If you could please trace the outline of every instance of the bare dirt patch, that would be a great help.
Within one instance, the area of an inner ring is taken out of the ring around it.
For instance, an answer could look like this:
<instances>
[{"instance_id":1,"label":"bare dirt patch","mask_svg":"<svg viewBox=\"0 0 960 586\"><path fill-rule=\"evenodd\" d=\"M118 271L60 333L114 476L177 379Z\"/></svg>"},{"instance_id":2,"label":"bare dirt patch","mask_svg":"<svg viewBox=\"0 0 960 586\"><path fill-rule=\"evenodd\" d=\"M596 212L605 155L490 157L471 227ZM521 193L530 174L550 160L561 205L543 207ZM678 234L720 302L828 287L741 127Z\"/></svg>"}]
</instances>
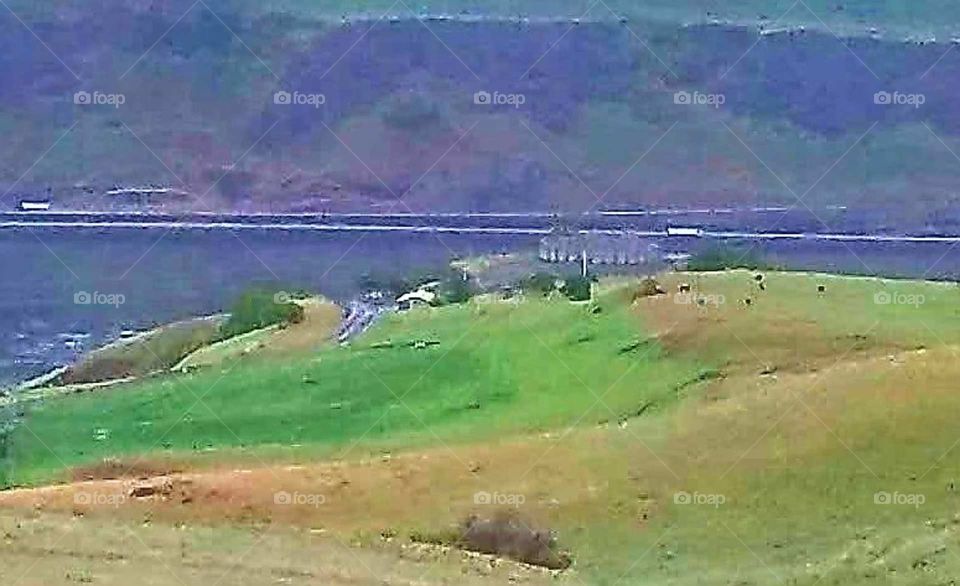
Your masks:
<instances>
[{"instance_id":1,"label":"bare dirt patch","mask_svg":"<svg viewBox=\"0 0 960 586\"><path fill-rule=\"evenodd\" d=\"M590 429L563 436L551 434L488 445L459 446L395 455L375 455L346 462L336 462L183 470L173 462L145 463L131 471L121 463L109 462L74 472L77 482L50 487L0 492L0 508L72 512L89 516L103 515L163 520L173 522L224 524L267 523L276 525L323 529L339 535L411 535L418 530L425 533L459 525L466 517L491 518L498 498L516 499L516 511L526 519L536 519L544 526L564 531L558 520L578 524L605 514L611 501L632 501L619 491L632 491L626 471L633 465L650 469L645 475L645 487L665 485L667 473L649 452L639 454L633 445L621 445L612 440L623 435L619 430ZM637 506L633 514L639 524L646 512ZM544 558L529 552L522 557Z\"/></svg>"}]
</instances>

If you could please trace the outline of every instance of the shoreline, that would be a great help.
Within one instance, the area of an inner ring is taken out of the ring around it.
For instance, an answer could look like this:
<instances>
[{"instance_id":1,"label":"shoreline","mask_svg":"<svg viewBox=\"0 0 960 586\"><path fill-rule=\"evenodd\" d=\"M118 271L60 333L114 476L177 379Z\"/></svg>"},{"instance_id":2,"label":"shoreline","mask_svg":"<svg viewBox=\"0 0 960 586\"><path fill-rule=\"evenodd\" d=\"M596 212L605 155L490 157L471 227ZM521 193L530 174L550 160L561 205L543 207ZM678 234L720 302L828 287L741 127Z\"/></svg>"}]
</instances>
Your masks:
<instances>
[{"instance_id":1,"label":"shoreline","mask_svg":"<svg viewBox=\"0 0 960 586\"><path fill-rule=\"evenodd\" d=\"M138 343L174 325L209 320L225 319L229 315L225 313L213 313L171 322L138 332L133 336L111 340L78 356L72 363L51 367L41 374L22 380L14 380L0 385L0 399L42 389L68 388L93 386L138 380L157 373L176 372L193 356L202 350L227 345L271 331L278 330L276 324L234 336L205 345L187 354L169 368L139 376L125 377L92 383L79 383L64 385L48 385L72 368L95 355ZM361 300L356 296L349 301L339 305L341 309L341 320L334 334L333 342L346 343L365 332L385 315L395 311L394 307L387 305L380 307ZM778 270L788 274L814 276L825 279L845 278L897 283L929 283L954 288L958 282L950 279L929 277L922 279L907 276L867 275L826 270L794 269L785 267ZM746 271L748 269L731 269L727 271L676 271L682 274L710 274L716 272ZM335 303L328 298L317 294L316 298Z\"/></svg>"},{"instance_id":2,"label":"shoreline","mask_svg":"<svg viewBox=\"0 0 960 586\"><path fill-rule=\"evenodd\" d=\"M15 382L0 388L0 406L14 404L22 400L36 399L51 394L83 392L135 381L162 374L179 374L198 353L221 347L225 347L281 330L277 323L206 344L188 353L170 367L137 376L129 376L95 382L60 384L51 384L71 369L101 353L105 353L145 341L174 325L226 319L230 314L216 313L163 324L128 337L110 341L79 356L70 364L54 367L42 374L21 382ZM385 314L393 310L389 307L375 309L370 304L354 299L341 307L341 320L331 341L342 344L363 333ZM321 294L309 299L340 306Z\"/></svg>"},{"instance_id":3,"label":"shoreline","mask_svg":"<svg viewBox=\"0 0 960 586\"><path fill-rule=\"evenodd\" d=\"M66 388L91 385L100 385L122 381L135 380L143 377L129 377L91 383L84 383L53 385L47 385L73 368L94 357L99 353L108 352L141 342L161 333L166 329L178 324L195 323L224 319L229 315L224 313L202 315L159 325L149 329L137 332L131 336L114 339L79 355L71 363L54 367L39 375L20 382L12 382L0 387L0 392L4 392L8 395L14 397L18 394L39 389L47 389Z\"/></svg>"},{"instance_id":4,"label":"shoreline","mask_svg":"<svg viewBox=\"0 0 960 586\"><path fill-rule=\"evenodd\" d=\"M0 222L0 230L45 228L52 229L77 229L120 230L124 229L176 231L180 230L219 231L246 230L304 232L357 232L380 233L511 235L524 236L547 236L554 233L553 228L444 226L323 224L289 223L197 222L65 222L49 221L29 222L17 221L13 222ZM914 244L949 244L960 243L960 234L937 234L927 235L893 234L792 232L765 232L701 230L698 234L671 234L669 230L588 229L576 230L581 235L591 234L617 236L626 235L671 240L756 240L760 241L779 240L817 242L903 243Z\"/></svg>"}]
</instances>

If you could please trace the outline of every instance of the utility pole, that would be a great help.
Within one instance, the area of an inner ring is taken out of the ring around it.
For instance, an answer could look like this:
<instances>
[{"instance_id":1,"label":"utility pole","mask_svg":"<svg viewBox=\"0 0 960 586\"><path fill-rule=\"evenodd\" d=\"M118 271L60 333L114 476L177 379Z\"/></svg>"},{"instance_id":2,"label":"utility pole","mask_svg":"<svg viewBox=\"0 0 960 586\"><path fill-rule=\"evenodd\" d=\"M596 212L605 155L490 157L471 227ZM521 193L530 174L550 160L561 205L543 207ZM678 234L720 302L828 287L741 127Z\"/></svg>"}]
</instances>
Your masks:
<instances>
[{"instance_id":1,"label":"utility pole","mask_svg":"<svg viewBox=\"0 0 960 586\"><path fill-rule=\"evenodd\" d=\"M581 258L581 266L582 264L581 271L581 276L586 279L587 276L587 263L588 265L587 256L587 250L583 248Z\"/></svg>"}]
</instances>

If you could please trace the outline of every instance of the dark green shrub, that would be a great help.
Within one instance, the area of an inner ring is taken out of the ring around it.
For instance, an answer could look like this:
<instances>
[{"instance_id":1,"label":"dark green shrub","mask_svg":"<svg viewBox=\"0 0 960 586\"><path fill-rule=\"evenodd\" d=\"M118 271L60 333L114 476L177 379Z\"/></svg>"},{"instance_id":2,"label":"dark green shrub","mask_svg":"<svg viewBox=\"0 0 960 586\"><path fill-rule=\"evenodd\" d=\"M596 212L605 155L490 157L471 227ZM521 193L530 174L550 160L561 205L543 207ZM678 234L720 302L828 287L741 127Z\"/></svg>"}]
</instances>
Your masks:
<instances>
[{"instance_id":1,"label":"dark green shrub","mask_svg":"<svg viewBox=\"0 0 960 586\"><path fill-rule=\"evenodd\" d=\"M572 301L586 301L591 299L592 291L592 282L589 278L580 276L568 277L564 282L563 293Z\"/></svg>"},{"instance_id":2,"label":"dark green shrub","mask_svg":"<svg viewBox=\"0 0 960 586\"><path fill-rule=\"evenodd\" d=\"M272 325L296 323L303 320L304 312L302 307L291 301L291 296L285 293L264 289L258 289L245 292L230 308L230 317L221 330L222 337L227 338Z\"/></svg>"},{"instance_id":3,"label":"dark green shrub","mask_svg":"<svg viewBox=\"0 0 960 586\"><path fill-rule=\"evenodd\" d=\"M768 262L757 252L751 248L724 244L717 244L694 254L687 264L688 271L717 271L740 268L755 270L776 270L775 266Z\"/></svg>"},{"instance_id":4,"label":"dark green shrub","mask_svg":"<svg viewBox=\"0 0 960 586\"><path fill-rule=\"evenodd\" d=\"M403 273L387 271L379 271L375 273L365 273L357 281L362 290L377 290L394 294L398 294L413 290L424 284L434 281L442 281L446 272L434 269L421 267Z\"/></svg>"},{"instance_id":5,"label":"dark green shrub","mask_svg":"<svg viewBox=\"0 0 960 586\"><path fill-rule=\"evenodd\" d=\"M517 513L507 510L497 512L492 518L481 518L474 516L467 518L460 527L460 536L455 543L466 550L504 557L525 563L557 570L564 569L571 565L572 559L568 553L559 549L554 533L547 529L537 528L529 519L521 519Z\"/></svg>"},{"instance_id":6,"label":"dark green shrub","mask_svg":"<svg viewBox=\"0 0 960 586\"><path fill-rule=\"evenodd\" d=\"M665 292L658 281L652 277L647 277L642 280L634 292L634 300L639 298L650 297L663 294Z\"/></svg>"},{"instance_id":7,"label":"dark green shrub","mask_svg":"<svg viewBox=\"0 0 960 586\"><path fill-rule=\"evenodd\" d=\"M442 304L458 304L467 302L473 297L478 294L478 289L475 283L469 279L465 279L459 274L444 279L441 283L439 290L439 297Z\"/></svg>"},{"instance_id":8,"label":"dark green shrub","mask_svg":"<svg viewBox=\"0 0 960 586\"><path fill-rule=\"evenodd\" d=\"M0 490L10 487L10 482L12 463L11 457L12 446L10 445L12 432L17 421L18 414L14 412L14 408L8 407L0 408Z\"/></svg>"},{"instance_id":9,"label":"dark green shrub","mask_svg":"<svg viewBox=\"0 0 960 586\"><path fill-rule=\"evenodd\" d=\"M418 94L395 96L388 99L382 115L383 121L389 126L398 130L414 133L428 133L447 129L449 125L438 104Z\"/></svg>"},{"instance_id":10,"label":"dark green shrub","mask_svg":"<svg viewBox=\"0 0 960 586\"><path fill-rule=\"evenodd\" d=\"M555 288L558 277L554 274L545 272L538 272L532 274L521 281L519 285L522 290L528 294L533 295L537 295L548 296Z\"/></svg>"}]
</instances>

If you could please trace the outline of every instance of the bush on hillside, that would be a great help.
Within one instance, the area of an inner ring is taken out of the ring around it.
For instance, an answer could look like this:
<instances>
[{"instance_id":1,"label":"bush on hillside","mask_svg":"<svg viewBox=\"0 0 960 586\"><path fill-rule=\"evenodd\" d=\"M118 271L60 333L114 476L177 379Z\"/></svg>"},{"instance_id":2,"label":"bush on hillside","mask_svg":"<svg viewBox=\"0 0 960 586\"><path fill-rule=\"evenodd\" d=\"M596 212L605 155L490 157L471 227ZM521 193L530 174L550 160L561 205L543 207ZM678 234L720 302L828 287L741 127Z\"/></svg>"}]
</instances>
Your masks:
<instances>
[{"instance_id":1,"label":"bush on hillside","mask_svg":"<svg viewBox=\"0 0 960 586\"><path fill-rule=\"evenodd\" d=\"M421 268L412 270L405 274L373 274L367 273L361 276L357 283L365 291L382 291L389 295L399 295L416 290L430 283L438 283L435 290L438 296L437 301L441 304L454 304L465 303L482 291L475 280L471 278L464 279L464 272L450 268L437 270L433 269Z\"/></svg>"},{"instance_id":2,"label":"bush on hillside","mask_svg":"<svg viewBox=\"0 0 960 586\"><path fill-rule=\"evenodd\" d=\"M15 421L15 416L11 408L5 408L0 411L0 418L4 419L0 424L0 490L7 489L10 485L10 469L12 465L10 458L10 437Z\"/></svg>"},{"instance_id":3,"label":"bush on hillside","mask_svg":"<svg viewBox=\"0 0 960 586\"><path fill-rule=\"evenodd\" d=\"M154 372L171 368L192 352L219 339L224 320L200 318L167 325L141 336L134 342L109 346L87 354L60 375L60 384L92 383L146 375Z\"/></svg>"},{"instance_id":4,"label":"bush on hillside","mask_svg":"<svg viewBox=\"0 0 960 586\"><path fill-rule=\"evenodd\" d=\"M555 290L556 282L558 277L554 274L546 272L538 272L530 275L521 281L519 285L520 289L531 295L539 295L546 296Z\"/></svg>"},{"instance_id":5,"label":"bush on hillside","mask_svg":"<svg viewBox=\"0 0 960 586\"><path fill-rule=\"evenodd\" d=\"M464 279L460 273L442 280L439 290L439 297L442 304L460 304L466 302L479 293L479 289L474 281L470 279Z\"/></svg>"},{"instance_id":6,"label":"bush on hillside","mask_svg":"<svg viewBox=\"0 0 960 586\"><path fill-rule=\"evenodd\" d=\"M641 298L660 295L666 293L656 278L648 277L642 280L634 292L634 300Z\"/></svg>"},{"instance_id":7,"label":"bush on hillside","mask_svg":"<svg viewBox=\"0 0 960 586\"><path fill-rule=\"evenodd\" d=\"M446 274L443 270L422 267L401 273L394 271L383 270L372 273L365 273L358 279L357 284L362 290L371 291L375 290L397 295L409 291L414 290L427 283L435 281L442 281Z\"/></svg>"},{"instance_id":8,"label":"bush on hillside","mask_svg":"<svg viewBox=\"0 0 960 586\"><path fill-rule=\"evenodd\" d=\"M273 325L297 323L304 319L304 311L301 306L291 301L289 295L265 289L257 289L243 293L230 309L230 317L221 330L221 334L224 339Z\"/></svg>"},{"instance_id":9,"label":"bush on hillside","mask_svg":"<svg viewBox=\"0 0 960 586\"><path fill-rule=\"evenodd\" d=\"M524 563L557 570L569 567L572 562L570 555L559 549L553 532L547 529L540 529L528 519L522 519L513 511L499 511L492 518L484 519L474 516L467 518L460 527L460 536L456 544L465 549L491 555L501 556Z\"/></svg>"},{"instance_id":10,"label":"bush on hillside","mask_svg":"<svg viewBox=\"0 0 960 586\"><path fill-rule=\"evenodd\" d=\"M437 103L419 94L395 96L388 99L382 115L383 121L392 128L402 131L417 133L440 131L447 129L449 125Z\"/></svg>"},{"instance_id":11,"label":"bush on hillside","mask_svg":"<svg viewBox=\"0 0 960 586\"><path fill-rule=\"evenodd\" d=\"M578 276L574 277L569 277L564 281L563 292L571 301L587 301L591 299L592 293L592 280L586 277Z\"/></svg>"},{"instance_id":12,"label":"bush on hillside","mask_svg":"<svg viewBox=\"0 0 960 586\"><path fill-rule=\"evenodd\" d=\"M722 244L718 244L694 254L687 264L688 270L706 272L742 268L752 270L776 270L775 266L768 262L757 252L750 248Z\"/></svg>"}]
</instances>

